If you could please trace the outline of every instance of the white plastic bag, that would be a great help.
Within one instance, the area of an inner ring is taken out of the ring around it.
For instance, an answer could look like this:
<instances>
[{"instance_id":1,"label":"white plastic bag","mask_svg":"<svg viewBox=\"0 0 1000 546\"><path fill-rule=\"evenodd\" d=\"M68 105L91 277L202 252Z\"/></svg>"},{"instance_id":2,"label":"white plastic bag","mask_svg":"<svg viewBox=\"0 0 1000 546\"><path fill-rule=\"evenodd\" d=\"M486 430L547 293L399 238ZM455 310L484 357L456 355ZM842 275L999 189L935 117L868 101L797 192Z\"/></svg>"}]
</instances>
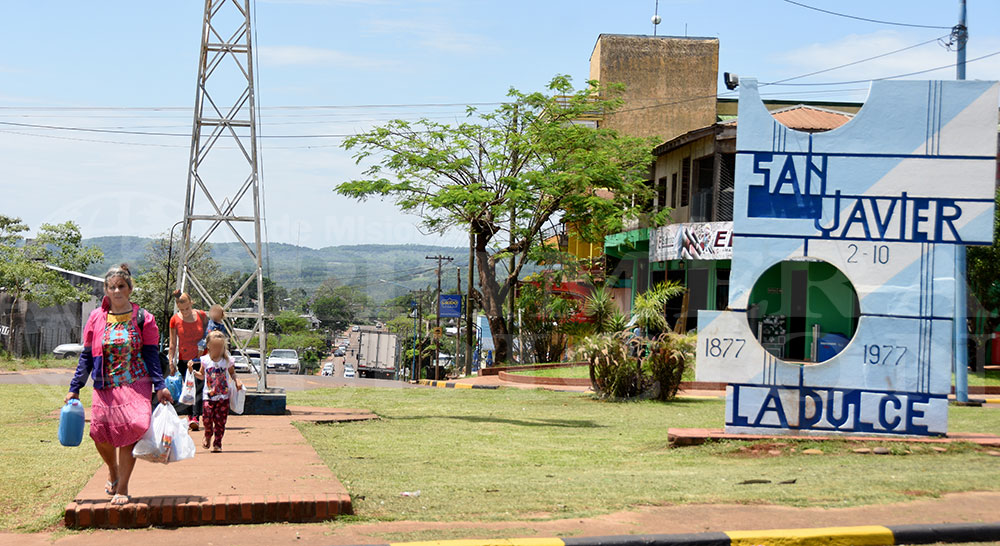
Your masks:
<instances>
[{"instance_id":1,"label":"white plastic bag","mask_svg":"<svg viewBox=\"0 0 1000 546\"><path fill-rule=\"evenodd\" d=\"M167 463L173 443L175 424L178 417L172 406L159 403L153 411L149 427L143 437L134 445L133 452L134 457L152 462Z\"/></svg>"},{"instance_id":2,"label":"white plastic bag","mask_svg":"<svg viewBox=\"0 0 1000 546\"><path fill-rule=\"evenodd\" d=\"M186 420L178 416L172 405L166 404L158 404L152 415L150 425L143 437L133 448L133 456L139 459L165 464L169 462L174 462L193 457L195 452L194 441L190 438L186 424Z\"/></svg>"},{"instance_id":3,"label":"white plastic bag","mask_svg":"<svg viewBox=\"0 0 1000 546\"><path fill-rule=\"evenodd\" d=\"M230 408L234 414L242 414L244 410L245 399L246 395L246 389L245 385L241 385L241 388L237 389L235 381L230 376L229 381L229 392L230 396L229 401Z\"/></svg>"},{"instance_id":4,"label":"white plastic bag","mask_svg":"<svg viewBox=\"0 0 1000 546\"><path fill-rule=\"evenodd\" d=\"M195 378L192 369L189 364L180 396L178 402L188 405L192 405L196 403Z\"/></svg>"},{"instance_id":5,"label":"white plastic bag","mask_svg":"<svg viewBox=\"0 0 1000 546\"><path fill-rule=\"evenodd\" d=\"M194 458L196 450L195 444L188 431L188 422L186 418L177 417L174 422L173 447L169 455L168 462L175 462L187 459ZM172 411L173 407L168 405Z\"/></svg>"}]
</instances>

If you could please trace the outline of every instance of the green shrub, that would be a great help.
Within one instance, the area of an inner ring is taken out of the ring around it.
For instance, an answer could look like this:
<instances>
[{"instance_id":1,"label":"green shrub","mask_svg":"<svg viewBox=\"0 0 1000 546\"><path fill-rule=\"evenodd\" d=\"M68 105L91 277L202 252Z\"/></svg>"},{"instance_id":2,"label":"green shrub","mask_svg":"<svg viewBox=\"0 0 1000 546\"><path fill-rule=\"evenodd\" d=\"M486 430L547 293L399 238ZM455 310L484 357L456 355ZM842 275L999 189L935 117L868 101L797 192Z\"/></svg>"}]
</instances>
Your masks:
<instances>
[{"instance_id":1,"label":"green shrub","mask_svg":"<svg viewBox=\"0 0 1000 546\"><path fill-rule=\"evenodd\" d=\"M696 334L679 334L668 332L652 339L633 336L627 332L613 334L597 334L584 338L575 349L575 356L588 361L592 389L602 398L623 400L641 397L665 401L675 398L684 373L693 359L696 346Z\"/></svg>"},{"instance_id":2,"label":"green shrub","mask_svg":"<svg viewBox=\"0 0 1000 546\"><path fill-rule=\"evenodd\" d=\"M696 333L681 334L667 332L646 343L646 354L645 363L649 373L653 398L664 401L674 398L676 395L688 364L693 360L697 342Z\"/></svg>"}]
</instances>

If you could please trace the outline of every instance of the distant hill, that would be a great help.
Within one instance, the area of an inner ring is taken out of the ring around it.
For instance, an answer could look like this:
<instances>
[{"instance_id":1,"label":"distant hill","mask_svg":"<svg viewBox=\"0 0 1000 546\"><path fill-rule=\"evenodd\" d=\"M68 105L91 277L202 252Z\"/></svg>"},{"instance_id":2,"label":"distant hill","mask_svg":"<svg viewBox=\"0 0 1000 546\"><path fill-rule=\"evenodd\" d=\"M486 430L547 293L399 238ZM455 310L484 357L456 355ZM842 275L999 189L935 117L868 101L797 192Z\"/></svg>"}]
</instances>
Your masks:
<instances>
[{"instance_id":1,"label":"distant hill","mask_svg":"<svg viewBox=\"0 0 1000 546\"><path fill-rule=\"evenodd\" d=\"M421 289L437 282L433 269L437 263L424 257L439 254L454 257L454 261L443 267L442 283L446 290L453 290L456 284L455 266L462 267L463 287L467 281L468 248L421 245L357 245L335 246L316 249L281 243L270 243L265 254L264 272L275 282L290 290L303 287L309 295L327 278L334 277L343 284L359 285L378 303L403 292L399 286L380 282L380 278L399 283L411 289ZM91 267L89 273L101 275L110 265L125 262L133 266L133 271L140 272L149 265L144 258L151 238L124 236L83 239L83 243L101 248L105 254L104 262ZM254 266L240 243L218 243L212 245L212 255L219 263L224 272L252 271Z\"/></svg>"}]
</instances>

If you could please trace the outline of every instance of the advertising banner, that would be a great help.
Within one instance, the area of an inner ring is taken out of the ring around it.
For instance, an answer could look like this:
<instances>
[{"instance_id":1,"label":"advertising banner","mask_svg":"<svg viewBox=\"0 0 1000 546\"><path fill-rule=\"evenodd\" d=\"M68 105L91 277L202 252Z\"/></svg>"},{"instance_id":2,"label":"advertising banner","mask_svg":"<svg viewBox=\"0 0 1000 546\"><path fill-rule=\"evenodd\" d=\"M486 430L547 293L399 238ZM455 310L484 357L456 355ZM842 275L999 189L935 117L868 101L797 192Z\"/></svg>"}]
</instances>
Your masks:
<instances>
[{"instance_id":1,"label":"advertising banner","mask_svg":"<svg viewBox=\"0 0 1000 546\"><path fill-rule=\"evenodd\" d=\"M447 295L443 294L439 296L439 306L440 312L439 316L443 318L458 318L462 316L462 295Z\"/></svg>"},{"instance_id":2,"label":"advertising banner","mask_svg":"<svg viewBox=\"0 0 1000 546\"><path fill-rule=\"evenodd\" d=\"M704 223L686 223L664 226L653 230L649 250L649 262L659 262L681 259L706 260L732 259L732 222L706 222Z\"/></svg>"}]
</instances>

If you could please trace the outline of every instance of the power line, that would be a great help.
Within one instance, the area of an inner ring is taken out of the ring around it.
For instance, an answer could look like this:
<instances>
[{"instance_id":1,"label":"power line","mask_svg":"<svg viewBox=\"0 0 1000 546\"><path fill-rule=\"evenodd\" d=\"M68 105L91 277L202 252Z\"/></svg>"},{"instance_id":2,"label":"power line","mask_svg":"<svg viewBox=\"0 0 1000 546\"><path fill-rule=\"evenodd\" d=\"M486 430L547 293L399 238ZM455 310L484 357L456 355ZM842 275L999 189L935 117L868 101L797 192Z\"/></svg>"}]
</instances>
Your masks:
<instances>
[{"instance_id":1,"label":"power line","mask_svg":"<svg viewBox=\"0 0 1000 546\"><path fill-rule=\"evenodd\" d=\"M830 82L806 83L774 83L770 85L795 86L817 86L840 85L852 84L901 78L935 71L948 68L954 67L959 63L953 63L936 67L897 75L861 80ZM966 64L998 55L1000 55L1000 51L997 51L967 60Z\"/></svg>"},{"instance_id":2,"label":"power line","mask_svg":"<svg viewBox=\"0 0 1000 546\"><path fill-rule=\"evenodd\" d=\"M934 38L923 42L881 54L847 63L821 70L819 70L805 74L771 82L761 84L761 86L780 84L786 82L811 76L844 68L898 53L935 42L949 35L945 35L938 38Z\"/></svg>"},{"instance_id":3,"label":"power line","mask_svg":"<svg viewBox=\"0 0 1000 546\"><path fill-rule=\"evenodd\" d=\"M260 106L264 110L300 110L311 109L324 110L357 109L404 108L412 108L425 107L429 108L444 107L493 106L507 104L502 102L464 102L442 103L406 103L384 104L334 105L290 105ZM0 106L0 110L52 110L75 111L183 111L190 112L193 108L184 106L148 106L138 107L116 106L11 106Z\"/></svg>"},{"instance_id":4,"label":"power line","mask_svg":"<svg viewBox=\"0 0 1000 546\"><path fill-rule=\"evenodd\" d=\"M945 26L914 24L874 19L846 14L824 9L809 5L793 0L783 0L784 2L808 9L840 17L880 24L905 27L917 28L940 29L946 29L950 30L953 27Z\"/></svg>"}]
</instances>

